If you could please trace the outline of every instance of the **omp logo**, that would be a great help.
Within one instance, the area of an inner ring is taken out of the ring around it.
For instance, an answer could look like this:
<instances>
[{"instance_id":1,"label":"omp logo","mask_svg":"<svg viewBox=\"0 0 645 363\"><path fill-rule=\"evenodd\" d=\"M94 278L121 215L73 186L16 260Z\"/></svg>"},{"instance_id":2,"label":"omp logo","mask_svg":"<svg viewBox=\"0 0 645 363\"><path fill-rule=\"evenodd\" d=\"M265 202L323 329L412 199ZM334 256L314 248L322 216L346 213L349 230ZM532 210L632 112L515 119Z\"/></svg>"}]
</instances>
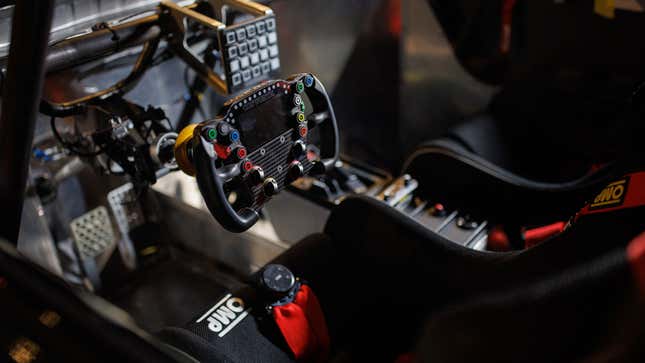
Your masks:
<instances>
[{"instance_id":1,"label":"omp logo","mask_svg":"<svg viewBox=\"0 0 645 363\"><path fill-rule=\"evenodd\" d=\"M234 297L230 294L228 294L217 303L195 322L200 323L205 320L209 330L215 333L217 333L220 338L225 336L229 332L247 316L250 310L251 309L245 309L243 300L237 297Z\"/></svg>"},{"instance_id":2,"label":"omp logo","mask_svg":"<svg viewBox=\"0 0 645 363\"><path fill-rule=\"evenodd\" d=\"M624 202L625 196L627 192L627 188L629 183L629 178L624 178L624 179L614 182L608 185L598 194L588 208L591 210L614 207L619 206Z\"/></svg>"}]
</instances>

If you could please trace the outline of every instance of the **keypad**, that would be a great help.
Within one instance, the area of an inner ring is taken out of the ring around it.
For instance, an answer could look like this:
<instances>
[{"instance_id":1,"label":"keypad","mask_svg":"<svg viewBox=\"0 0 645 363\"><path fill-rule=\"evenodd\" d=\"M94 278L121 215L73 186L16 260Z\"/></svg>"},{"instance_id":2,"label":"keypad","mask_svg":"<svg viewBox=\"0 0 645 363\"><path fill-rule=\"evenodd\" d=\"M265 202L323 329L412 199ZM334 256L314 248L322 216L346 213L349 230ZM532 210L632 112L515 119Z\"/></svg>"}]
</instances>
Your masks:
<instances>
[{"instance_id":1,"label":"keypad","mask_svg":"<svg viewBox=\"0 0 645 363\"><path fill-rule=\"evenodd\" d=\"M230 93L251 87L259 82L279 75L280 64L277 35L276 20L274 15L258 18L250 23L230 26L220 31L220 43L223 47L222 52L225 64L226 77Z\"/></svg>"}]
</instances>

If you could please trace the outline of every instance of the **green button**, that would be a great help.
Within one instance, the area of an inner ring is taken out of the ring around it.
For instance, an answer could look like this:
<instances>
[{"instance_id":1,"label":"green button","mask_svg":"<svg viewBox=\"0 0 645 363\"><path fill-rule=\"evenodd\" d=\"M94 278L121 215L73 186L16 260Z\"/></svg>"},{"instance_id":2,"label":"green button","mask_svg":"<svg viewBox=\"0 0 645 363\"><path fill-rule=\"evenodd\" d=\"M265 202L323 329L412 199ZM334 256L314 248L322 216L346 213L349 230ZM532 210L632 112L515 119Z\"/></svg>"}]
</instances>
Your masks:
<instances>
[{"instance_id":1,"label":"green button","mask_svg":"<svg viewBox=\"0 0 645 363\"><path fill-rule=\"evenodd\" d=\"M298 81L296 84L296 90L299 94L300 93L304 91L304 85L302 81Z\"/></svg>"},{"instance_id":2,"label":"green button","mask_svg":"<svg viewBox=\"0 0 645 363\"><path fill-rule=\"evenodd\" d=\"M210 129L208 132L208 136L210 140L213 140L217 138L217 131L214 129Z\"/></svg>"},{"instance_id":3,"label":"green button","mask_svg":"<svg viewBox=\"0 0 645 363\"><path fill-rule=\"evenodd\" d=\"M306 108L304 103L301 103L300 106L300 111L303 112L304 112Z\"/></svg>"}]
</instances>

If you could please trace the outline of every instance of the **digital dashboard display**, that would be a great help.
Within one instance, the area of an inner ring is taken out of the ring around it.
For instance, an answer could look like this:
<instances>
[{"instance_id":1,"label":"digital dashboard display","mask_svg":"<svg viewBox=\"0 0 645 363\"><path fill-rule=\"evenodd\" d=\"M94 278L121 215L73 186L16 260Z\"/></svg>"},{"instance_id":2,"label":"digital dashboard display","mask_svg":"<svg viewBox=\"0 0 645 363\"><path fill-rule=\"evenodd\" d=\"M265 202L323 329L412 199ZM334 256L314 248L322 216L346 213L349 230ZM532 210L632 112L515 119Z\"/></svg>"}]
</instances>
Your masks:
<instances>
[{"instance_id":1,"label":"digital dashboard display","mask_svg":"<svg viewBox=\"0 0 645 363\"><path fill-rule=\"evenodd\" d=\"M271 98L259 105L237 115L237 119L242 136L242 141L250 153L253 152L263 144L278 136L286 130L288 121L290 117L290 111L284 96L279 95Z\"/></svg>"}]
</instances>

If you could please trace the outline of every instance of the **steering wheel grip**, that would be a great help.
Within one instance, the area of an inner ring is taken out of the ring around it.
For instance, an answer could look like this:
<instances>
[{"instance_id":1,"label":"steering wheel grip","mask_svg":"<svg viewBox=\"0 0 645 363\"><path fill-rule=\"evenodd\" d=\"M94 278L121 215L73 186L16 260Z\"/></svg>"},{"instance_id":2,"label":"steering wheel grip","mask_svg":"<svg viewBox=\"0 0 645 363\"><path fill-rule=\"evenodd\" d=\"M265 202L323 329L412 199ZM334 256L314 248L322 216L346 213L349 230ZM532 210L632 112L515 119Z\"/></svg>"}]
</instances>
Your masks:
<instances>
[{"instance_id":1,"label":"steering wheel grip","mask_svg":"<svg viewBox=\"0 0 645 363\"><path fill-rule=\"evenodd\" d=\"M197 142L193 150L193 158L196 168L196 177L198 185L208 208L211 213L221 225L229 231L238 233L246 231L258 221L259 217L258 213L254 210L250 208L244 208L237 212L228 201L224 188L224 182L217 172L214 161L206 152L201 144Z\"/></svg>"},{"instance_id":2,"label":"steering wheel grip","mask_svg":"<svg viewBox=\"0 0 645 363\"><path fill-rule=\"evenodd\" d=\"M314 111L325 110L328 114L328 119L317 125L320 129L321 137L321 161L324 166L325 172L333 169L334 165L339 158L339 154L340 144L338 127L335 115L331 101L322 83L315 76L311 75L314 79L314 86L306 89L307 95L312 103Z\"/></svg>"}]
</instances>

